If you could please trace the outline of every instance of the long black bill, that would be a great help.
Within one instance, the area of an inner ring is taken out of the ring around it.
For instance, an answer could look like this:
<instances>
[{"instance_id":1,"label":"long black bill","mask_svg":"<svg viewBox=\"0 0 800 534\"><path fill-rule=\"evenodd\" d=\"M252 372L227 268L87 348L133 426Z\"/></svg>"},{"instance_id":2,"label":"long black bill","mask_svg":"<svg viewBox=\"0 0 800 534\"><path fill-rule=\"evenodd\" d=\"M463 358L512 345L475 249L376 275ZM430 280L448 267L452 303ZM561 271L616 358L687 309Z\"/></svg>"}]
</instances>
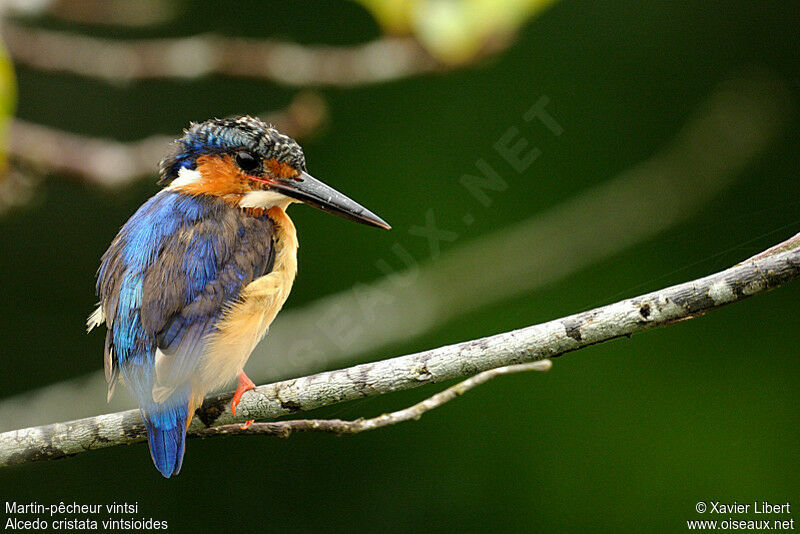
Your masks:
<instances>
[{"instance_id":1,"label":"long black bill","mask_svg":"<svg viewBox=\"0 0 800 534\"><path fill-rule=\"evenodd\" d=\"M356 222L389 230L390 226L386 221L359 204L305 172L301 172L297 178L277 180L273 188L288 196L296 199L330 213Z\"/></svg>"}]
</instances>

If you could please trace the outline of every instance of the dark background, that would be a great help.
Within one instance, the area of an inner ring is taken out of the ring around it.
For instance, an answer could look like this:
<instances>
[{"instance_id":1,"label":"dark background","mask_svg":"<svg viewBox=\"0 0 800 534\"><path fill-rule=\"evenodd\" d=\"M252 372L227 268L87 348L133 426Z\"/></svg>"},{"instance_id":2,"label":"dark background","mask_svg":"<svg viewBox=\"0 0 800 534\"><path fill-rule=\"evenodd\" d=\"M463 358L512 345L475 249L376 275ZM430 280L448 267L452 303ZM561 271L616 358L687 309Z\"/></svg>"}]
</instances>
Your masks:
<instances>
[{"instance_id":1,"label":"dark background","mask_svg":"<svg viewBox=\"0 0 800 534\"><path fill-rule=\"evenodd\" d=\"M699 500L790 502L800 508L800 441L798 337L800 322L800 287L797 283L691 321L580 351L558 359L550 374L516 375L490 383L412 423L355 436L297 435L288 440L242 437L190 441L182 473L167 481L154 470L144 444L92 452L66 460L0 469L0 493L4 500L83 503L138 502L141 516L167 520L173 532L254 530L375 531L683 531ZM425 240L407 233L432 208L440 224L466 233L453 246L528 218L622 172L660 150L720 82L752 67L782 81L796 106L777 139L723 193L681 223L640 244L547 287L468 314L418 338L364 357L379 359L525 326L718 271L800 231L799 131L800 70L797 2L606 2L563 0L527 23L509 50L475 65L445 73L355 88L317 90L330 107L327 127L303 143L311 172L368 206L393 224L393 233L372 231L300 206L290 212L301 232L300 275L287 305L290 309L381 275L373 265L397 240L422 261L430 255ZM84 335L83 321L95 302L93 283L99 258L123 222L158 188L151 177L113 191L52 175L41 183L32 203L0 217L0 389L6 397L101 368L102 335ZM18 117L85 134L132 141L156 132L175 135L191 120L281 108L297 90L263 81L215 76L183 81L149 81L122 86L19 67ZM151 31L80 27L45 19L40 24L98 35L173 36L205 32L331 44L359 43L382 33L369 13L353 2L238 2L188 4L179 20ZM532 123L525 132L544 154L484 211L466 232L460 217L476 203L457 182L543 93L565 133L557 138ZM357 418L404 407L442 388L436 386L317 411L319 417Z\"/></svg>"}]
</instances>

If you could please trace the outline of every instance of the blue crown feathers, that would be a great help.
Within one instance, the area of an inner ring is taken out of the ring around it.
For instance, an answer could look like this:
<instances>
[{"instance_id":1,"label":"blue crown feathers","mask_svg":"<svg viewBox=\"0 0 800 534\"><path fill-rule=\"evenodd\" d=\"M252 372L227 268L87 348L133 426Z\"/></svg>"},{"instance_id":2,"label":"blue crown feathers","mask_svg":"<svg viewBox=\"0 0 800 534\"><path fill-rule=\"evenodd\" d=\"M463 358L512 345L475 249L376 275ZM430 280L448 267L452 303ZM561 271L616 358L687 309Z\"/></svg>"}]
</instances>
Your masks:
<instances>
[{"instance_id":1,"label":"blue crown feathers","mask_svg":"<svg viewBox=\"0 0 800 534\"><path fill-rule=\"evenodd\" d=\"M285 163L299 170L305 171L305 159L302 149L295 140L281 133L271 125L249 116L241 116L225 119L213 119L200 123L192 123L181 138L175 140L173 151L160 162L160 183L165 184L176 178L181 168L195 169L198 156L213 154L228 154L241 150L245 150L265 159L274 159L281 163Z\"/></svg>"}]
</instances>

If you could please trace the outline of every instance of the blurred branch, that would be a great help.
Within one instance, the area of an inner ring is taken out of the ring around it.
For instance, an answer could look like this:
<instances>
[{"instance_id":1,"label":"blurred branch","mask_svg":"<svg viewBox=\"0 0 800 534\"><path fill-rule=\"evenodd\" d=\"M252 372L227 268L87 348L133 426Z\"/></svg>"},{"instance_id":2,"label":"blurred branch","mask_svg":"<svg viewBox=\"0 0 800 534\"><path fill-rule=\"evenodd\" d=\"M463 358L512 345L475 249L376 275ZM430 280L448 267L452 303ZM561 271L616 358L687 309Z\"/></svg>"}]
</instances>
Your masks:
<instances>
[{"instance_id":1,"label":"blurred branch","mask_svg":"<svg viewBox=\"0 0 800 534\"><path fill-rule=\"evenodd\" d=\"M373 418L348 421L337 419L304 419L273 422L255 423L247 427L237 424L231 424L197 429L190 432L192 436L204 438L225 435L255 434L270 435L287 438L294 432L323 432L341 435L358 433L413 420L417 420L425 413L439 407L472 389L496 377L528 371L549 371L553 363L546 359L527 363L500 367L488 370L467 379L410 407Z\"/></svg>"},{"instance_id":2,"label":"blurred branch","mask_svg":"<svg viewBox=\"0 0 800 534\"><path fill-rule=\"evenodd\" d=\"M10 141L10 154L12 158L43 173L62 172L77 176L87 181L107 186L117 186L134 179L155 173L157 164L174 138L170 136L156 135L134 142L120 142L108 139L88 137L29 122L15 118L11 124ZM274 124L278 129L295 138L303 138L319 128L325 119L327 111L324 101L313 93L306 92L298 94L285 110L263 113L260 118Z\"/></svg>"},{"instance_id":3,"label":"blurred branch","mask_svg":"<svg viewBox=\"0 0 800 534\"><path fill-rule=\"evenodd\" d=\"M178 3L169 0L37 0L3 0L0 8L19 16L37 16L48 15L83 24L112 25L132 27L152 25L166 22L174 18L178 13Z\"/></svg>"},{"instance_id":4,"label":"blurred branch","mask_svg":"<svg viewBox=\"0 0 800 534\"><path fill-rule=\"evenodd\" d=\"M248 362L247 373L259 383L344 366L359 356L412 339L477 309L551 285L630 247L643 242L692 217L712 199L723 193L752 161L762 155L790 116L793 103L782 80L762 74L729 80L717 87L669 142L648 159L611 178L510 227L465 241L442 253L436 261L421 263L399 242L380 257L382 273L399 264L396 273L317 300L303 308L283 310ZM105 401L105 377L102 370L20 394L0 401L0 431L131 408L129 396L117 395L108 406ZM508 171L503 175L518 187L529 187ZM464 209L480 209L465 192ZM485 258L505 258L504 262L487 262ZM476 172L465 167L458 172Z\"/></svg>"},{"instance_id":5,"label":"blurred branch","mask_svg":"<svg viewBox=\"0 0 800 534\"><path fill-rule=\"evenodd\" d=\"M250 419L268 419L366 397L379 395L458 378L500 367L544 360L592 345L656 327L694 318L720 307L775 288L800 276L800 232L779 246L724 271L699 279L535 326L419 353L261 386L244 394L234 417L230 411L231 393L208 397L189 428L190 435L202 435L205 428L232 424ZM74 421L18 430L0 434L0 466L66 457L90 450L143 441L146 437L138 410L132 410ZM304 430L314 430L313 425L306 422ZM442 399L454 394L444 392Z\"/></svg>"},{"instance_id":6,"label":"blurred branch","mask_svg":"<svg viewBox=\"0 0 800 534\"><path fill-rule=\"evenodd\" d=\"M63 19L85 24L127 26L146 26L168 22L178 15L180 3L170 0L50 0L48 10L49 14Z\"/></svg>"},{"instance_id":7,"label":"blurred branch","mask_svg":"<svg viewBox=\"0 0 800 534\"><path fill-rule=\"evenodd\" d=\"M193 78L214 74L266 79L290 86L354 86L413 76L446 68L431 57L412 37L389 37L353 46L308 46L276 41L225 37L209 34L175 38L118 40L79 35L19 25L6 21L3 27L3 34L11 55L16 62L43 70L58 71L102 79L116 83L155 78Z\"/></svg>"}]
</instances>

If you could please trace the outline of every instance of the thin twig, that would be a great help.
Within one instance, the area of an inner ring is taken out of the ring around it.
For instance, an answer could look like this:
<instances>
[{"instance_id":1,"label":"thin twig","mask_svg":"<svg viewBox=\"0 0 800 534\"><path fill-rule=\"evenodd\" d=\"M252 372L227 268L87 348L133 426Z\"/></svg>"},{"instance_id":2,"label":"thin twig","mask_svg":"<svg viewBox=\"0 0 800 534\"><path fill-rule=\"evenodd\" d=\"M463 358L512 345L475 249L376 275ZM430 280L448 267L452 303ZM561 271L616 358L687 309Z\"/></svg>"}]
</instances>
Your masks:
<instances>
[{"instance_id":1,"label":"thin twig","mask_svg":"<svg viewBox=\"0 0 800 534\"><path fill-rule=\"evenodd\" d=\"M278 41L236 38L207 34L185 37L120 41L25 26L6 21L3 28L3 36L12 57L16 62L44 70L59 71L101 79L114 83L125 83L136 80L160 78L193 78L213 74L265 79L289 86L354 86L403 78L435 71L448 70L445 66L433 59L417 41L409 37L383 37L367 43L350 46L308 46Z\"/></svg>"},{"instance_id":2,"label":"thin twig","mask_svg":"<svg viewBox=\"0 0 800 534\"><path fill-rule=\"evenodd\" d=\"M657 327L695 318L720 307L775 288L800 276L800 232L787 241L772 254L749 260L719 273L560 319L497 335L400 357L261 386L244 394L234 417L230 411L231 393L208 397L190 426L191 433L203 427L227 425L252 419L268 419L352 400L464 377L495 368L551 358L592 345ZM95 449L143 441L146 437L138 410L122 412L73 421L23 429L0 434L0 466L64 457Z\"/></svg>"},{"instance_id":3,"label":"thin twig","mask_svg":"<svg viewBox=\"0 0 800 534\"><path fill-rule=\"evenodd\" d=\"M500 367L483 372L446 389L410 407L368 419L347 420L333 419L304 419L273 422L254 423L248 427L237 424L231 424L214 427L209 427L193 430L189 435L203 438L224 435L256 434L273 435L287 439L293 432L322 432L338 434L354 434L417 419L425 413L441 406L474 388L500 376L529 371L549 371L552 366L552 360L546 359L527 363Z\"/></svg>"}]
</instances>

